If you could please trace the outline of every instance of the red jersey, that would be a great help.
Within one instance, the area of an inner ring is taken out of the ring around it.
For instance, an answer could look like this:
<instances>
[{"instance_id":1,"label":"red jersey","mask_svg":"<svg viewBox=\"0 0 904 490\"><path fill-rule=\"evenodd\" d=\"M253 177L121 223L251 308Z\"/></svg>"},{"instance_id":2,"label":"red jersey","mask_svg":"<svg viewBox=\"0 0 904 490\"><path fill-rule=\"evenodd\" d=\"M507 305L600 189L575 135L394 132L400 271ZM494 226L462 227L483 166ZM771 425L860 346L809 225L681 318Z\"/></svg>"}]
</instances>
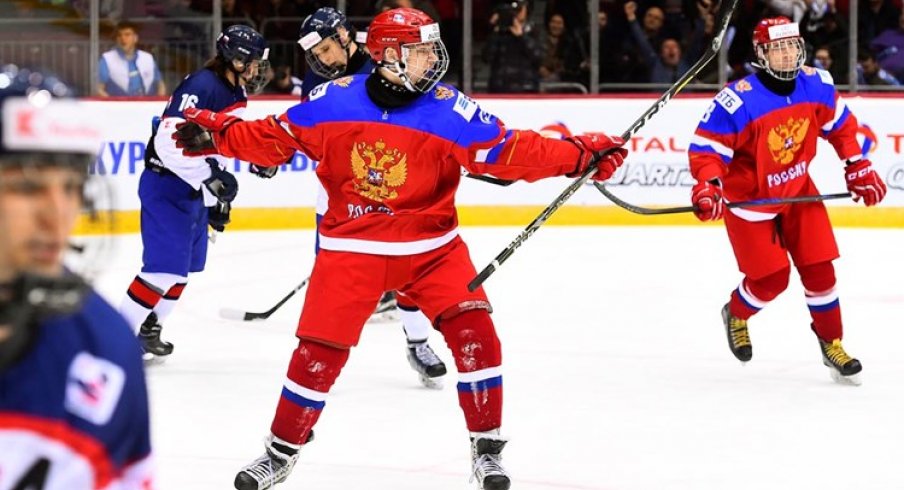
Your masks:
<instances>
[{"instance_id":1,"label":"red jersey","mask_svg":"<svg viewBox=\"0 0 904 490\"><path fill-rule=\"evenodd\" d=\"M816 154L817 138L822 137L831 142L842 161L859 156L861 151L856 139L857 121L835 89L831 76L828 72L805 66L797 78L793 92L787 96L776 94L768 90L753 74L730 84L717 94L698 126L689 148L690 171L696 180L701 181L718 178L722 180L725 198L728 202L767 198L784 198L817 192L809 174L809 166ZM760 221L772 218L783 209L783 205L750 209L732 208L731 212L749 221Z\"/></svg>"},{"instance_id":2,"label":"red jersey","mask_svg":"<svg viewBox=\"0 0 904 490\"><path fill-rule=\"evenodd\" d=\"M365 85L366 76L351 76L338 79L315 88L306 100L279 116L261 120L234 123L227 131L214 135L217 150L222 154L268 166L283 164L298 150L319 161L316 173L327 192L328 206L319 228L321 249L388 255L412 255L436 249L452 241L458 234L455 195L461 176L461 167L474 174L489 174L502 179L531 181L575 172L581 151L571 142L545 138L532 131L509 130L497 117L482 110L477 103L452 87L441 84L406 106L386 109L375 105L368 96Z\"/></svg>"}]
</instances>

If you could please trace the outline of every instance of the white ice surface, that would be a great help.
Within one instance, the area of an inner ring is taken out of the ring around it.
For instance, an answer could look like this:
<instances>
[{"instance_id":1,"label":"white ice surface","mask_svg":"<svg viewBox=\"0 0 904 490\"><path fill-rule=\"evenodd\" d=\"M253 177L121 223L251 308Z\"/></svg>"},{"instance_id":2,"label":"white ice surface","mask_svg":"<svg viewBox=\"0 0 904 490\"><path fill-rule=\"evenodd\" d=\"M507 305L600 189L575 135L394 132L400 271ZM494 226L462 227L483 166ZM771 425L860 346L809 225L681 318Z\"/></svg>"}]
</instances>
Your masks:
<instances>
[{"instance_id":1,"label":"white ice surface","mask_svg":"<svg viewBox=\"0 0 904 490\"><path fill-rule=\"evenodd\" d=\"M543 227L486 283L504 353L504 434L512 439L503 456L515 490L562 489L585 490L904 489L904 337L904 230L836 230L843 257L835 262L846 329L845 348L864 362L862 387L835 385L822 365L797 276L787 291L750 322L755 358L744 367L728 351L718 311L740 279L722 227L689 228ZM312 264L312 232L226 232L211 248L207 271L192 278L180 304L165 325L164 337L176 344L175 354L163 365L149 369L153 433L161 489L231 489L235 471L261 453L294 341L293 334L303 295L294 298L266 322L245 323L222 320L216 314L222 306L263 311L305 278ZM316 431L318 439L303 450L299 464L281 489L470 490L467 434L454 389L454 369L441 392L422 389L406 361L404 336L398 324L369 325L333 390ZM118 253L98 283L100 291L117 305L140 264L140 239L133 235L119 238ZM462 232L480 269L518 234L517 228L470 228ZM431 344L452 369L451 355L436 332Z\"/></svg>"}]
</instances>

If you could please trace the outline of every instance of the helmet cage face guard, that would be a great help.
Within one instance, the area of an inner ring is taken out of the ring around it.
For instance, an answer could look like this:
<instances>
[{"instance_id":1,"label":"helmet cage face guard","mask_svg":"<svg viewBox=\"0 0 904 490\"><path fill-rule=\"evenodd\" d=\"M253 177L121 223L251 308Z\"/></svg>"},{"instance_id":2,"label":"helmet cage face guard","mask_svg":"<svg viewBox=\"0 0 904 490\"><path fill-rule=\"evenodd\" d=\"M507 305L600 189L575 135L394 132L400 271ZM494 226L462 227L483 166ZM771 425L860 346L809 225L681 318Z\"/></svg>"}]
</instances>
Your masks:
<instances>
[{"instance_id":1,"label":"helmet cage face guard","mask_svg":"<svg viewBox=\"0 0 904 490\"><path fill-rule=\"evenodd\" d=\"M397 68L396 73L409 90L425 93L433 89L449 68L449 56L442 40L438 39L433 41L418 43L405 44L401 46L401 60L395 64ZM419 60L411 60L412 54L425 48L432 50L432 56L421 56ZM419 65L410 65L415 61L420 61ZM431 57L436 60L432 62L428 61Z\"/></svg>"},{"instance_id":2,"label":"helmet cage face guard","mask_svg":"<svg viewBox=\"0 0 904 490\"><path fill-rule=\"evenodd\" d=\"M378 64L399 77L405 87L410 91L425 93L430 91L441 79L449 68L449 55L441 38L439 24L433 23L424 25L418 26L415 31L409 31L400 36L399 42L381 46L378 55ZM385 49L398 46L400 60L395 61L389 61L385 59ZM422 62L427 63L431 57L435 60L428 66L409 66L411 62ZM423 51L424 47L433 51L430 56L414 55L414 53ZM391 31L385 34L381 31L373 33L374 38L394 35ZM420 60L411 60L412 56L417 56ZM414 42L405 42L401 39L409 40Z\"/></svg>"},{"instance_id":3,"label":"helmet cage face guard","mask_svg":"<svg viewBox=\"0 0 904 490\"><path fill-rule=\"evenodd\" d=\"M316 74L326 79L331 80L336 78L343 74L345 70L350 57L349 48L352 40L347 40L343 44L340 32L337 32L324 38L316 30L307 34L298 40L298 44L302 47L308 67ZM315 48L328 40L335 42L345 52L345 63L327 64L320 60L319 56L313 52Z\"/></svg>"},{"instance_id":4,"label":"helmet cage face guard","mask_svg":"<svg viewBox=\"0 0 904 490\"><path fill-rule=\"evenodd\" d=\"M754 30L754 48L758 66L777 79L788 81L795 79L802 68L806 59L806 50L803 38L800 35L799 25L784 17L764 19ZM773 66L770 62L770 54L786 66ZM796 58L790 66L782 62L788 61L795 48L797 51Z\"/></svg>"},{"instance_id":5,"label":"helmet cage face guard","mask_svg":"<svg viewBox=\"0 0 904 490\"><path fill-rule=\"evenodd\" d=\"M781 39L760 44L756 46L756 54L760 66L776 79L788 81L793 80L797 77L805 62L806 58L806 48L802 37ZM769 60L769 53L791 53L796 47L797 53L796 58L793 62L791 67L773 67Z\"/></svg>"}]
</instances>

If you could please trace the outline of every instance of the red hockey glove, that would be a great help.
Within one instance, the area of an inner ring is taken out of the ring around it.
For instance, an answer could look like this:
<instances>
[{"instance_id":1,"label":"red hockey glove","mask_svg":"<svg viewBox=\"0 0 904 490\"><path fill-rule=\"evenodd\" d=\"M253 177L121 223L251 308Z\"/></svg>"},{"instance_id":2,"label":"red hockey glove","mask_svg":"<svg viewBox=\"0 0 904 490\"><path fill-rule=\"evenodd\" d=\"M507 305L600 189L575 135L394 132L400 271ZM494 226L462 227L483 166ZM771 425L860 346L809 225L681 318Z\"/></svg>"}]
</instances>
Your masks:
<instances>
[{"instance_id":1,"label":"red hockey glove","mask_svg":"<svg viewBox=\"0 0 904 490\"><path fill-rule=\"evenodd\" d=\"M602 181L609 179L622 164L628 153L627 149L623 148L624 142L620 137L609 136L601 134L575 136L567 139L578 147L581 151L577 165L574 171L565 176L572 177L578 177L589 167L595 155L617 147L617 149L603 157L599 162L596 173L591 176L591 180Z\"/></svg>"},{"instance_id":2,"label":"red hockey glove","mask_svg":"<svg viewBox=\"0 0 904 490\"><path fill-rule=\"evenodd\" d=\"M862 198L866 206L872 206L881 202L887 192L887 188L885 184L876 172L872 169L871 160L864 159L847 165L845 171L847 189L853 194L854 201L857 202Z\"/></svg>"},{"instance_id":3,"label":"red hockey glove","mask_svg":"<svg viewBox=\"0 0 904 490\"><path fill-rule=\"evenodd\" d=\"M218 154L211 133L217 133L224 130L232 124L242 119L227 114L193 108L187 108L183 113L186 121L176 125L176 130L172 137L176 142L176 147L181 148L186 156L200 156Z\"/></svg>"},{"instance_id":4,"label":"red hockey glove","mask_svg":"<svg viewBox=\"0 0 904 490\"><path fill-rule=\"evenodd\" d=\"M724 209L721 186L718 180L698 182L692 189L691 201L695 209L694 213L699 220L704 221L714 221L722 218Z\"/></svg>"}]
</instances>

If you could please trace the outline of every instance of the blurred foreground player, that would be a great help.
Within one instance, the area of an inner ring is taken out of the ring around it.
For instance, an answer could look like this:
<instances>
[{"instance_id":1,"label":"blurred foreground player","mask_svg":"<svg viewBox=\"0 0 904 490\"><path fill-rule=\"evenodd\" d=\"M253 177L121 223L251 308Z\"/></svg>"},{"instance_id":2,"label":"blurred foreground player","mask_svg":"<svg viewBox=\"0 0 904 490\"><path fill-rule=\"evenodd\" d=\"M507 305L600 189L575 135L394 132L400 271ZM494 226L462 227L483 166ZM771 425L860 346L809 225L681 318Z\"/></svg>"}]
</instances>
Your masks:
<instances>
[{"instance_id":1,"label":"blurred foreground player","mask_svg":"<svg viewBox=\"0 0 904 490\"><path fill-rule=\"evenodd\" d=\"M797 24L784 17L763 19L754 30L754 46L760 71L728 85L717 95L700 122L689 150L691 173L698 182L692 189L692 203L698 207L697 217L704 221L722 219L725 202L813 195L820 194L807 172L816 153L818 136L827 139L846 166L844 172L848 190L868 207L880 203L887 188L863 154L855 138L858 122L837 93L830 73L803 65L806 52ZM801 278L823 361L836 381L856 384L861 362L849 355L842 347L842 322L833 263L839 254L825 205L821 201L749 209L735 208L724 214L727 232L743 279L721 312L730 348L735 357L745 363L753 357L747 324L749 319L787 288L790 274L789 255Z\"/></svg>"},{"instance_id":2,"label":"blurred foreground player","mask_svg":"<svg viewBox=\"0 0 904 490\"><path fill-rule=\"evenodd\" d=\"M153 486L147 394L139 344L125 320L81 278L63 267L63 256L78 215L89 204L83 197L89 165L97 145L81 146L60 136L39 141L40 145L20 145L13 128L22 117L28 117L32 129L47 127L49 120L43 114L60 102L48 102L48 91L30 90L30 99L8 98L1 108L4 132L0 144L0 488L53 490L100 489L147 490ZM71 120L52 121L58 128L79 123ZM16 88L15 82L1 90L0 94Z\"/></svg>"}]
</instances>

